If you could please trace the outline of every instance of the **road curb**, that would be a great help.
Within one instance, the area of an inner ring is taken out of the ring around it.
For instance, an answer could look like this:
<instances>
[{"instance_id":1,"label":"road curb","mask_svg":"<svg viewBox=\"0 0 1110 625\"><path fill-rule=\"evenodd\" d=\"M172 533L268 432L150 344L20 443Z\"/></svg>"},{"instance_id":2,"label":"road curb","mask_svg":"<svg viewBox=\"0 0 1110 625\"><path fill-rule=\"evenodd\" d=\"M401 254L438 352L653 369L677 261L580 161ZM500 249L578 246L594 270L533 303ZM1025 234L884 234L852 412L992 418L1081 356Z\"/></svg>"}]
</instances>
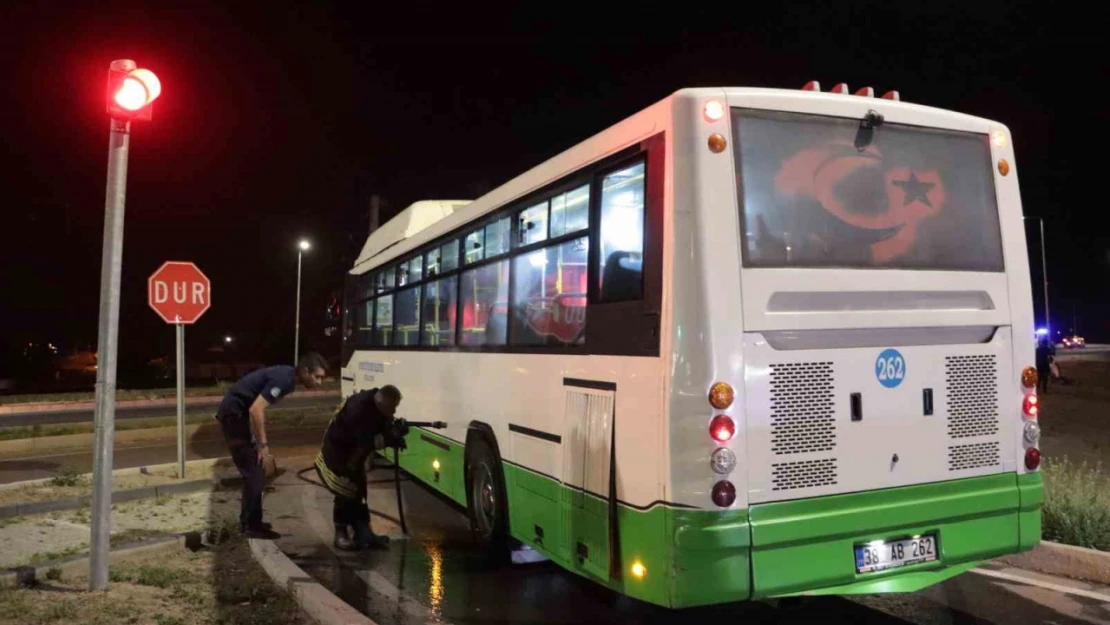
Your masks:
<instances>
[{"instance_id":1,"label":"road curb","mask_svg":"<svg viewBox=\"0 0 1110 625\"><path fill-rule=\"evenodd\" d=\"M112 492L112 504L155 497L212 490L234 486L241 483L241 477L189 480L170 484L149 486ZM91 494L77 497L63 498L29 503L0 506L0 519L50 512L76 509L91 505L92 498Z\"/></svg>"},{"instance_id":2,"label":"road curb","mask_svg":"<svg viewBox=\"0 0 1110 625\"><path fill-rule=\"evenodd\" d=\"M54 402L18 403L0 405L0 415L31 413L52 413L74 411L82 411L95 409L95 401L87 400L86 401ZM176 406L176 396L162 399L150 400L131 400L117 401L114 405L118 408ZM194 396L185 398L185 405L204 405L208 404L217 405L223 398L222 394L209 396ZM329 390L327 391L297 391L297 397L312 397L334 395L339 398L340 390Z\"/></svg>"},{"instance_id":3,"label":"road curb","mask_svg":"<svg viewBox=\"0 0 1110 625\"><path fill-rule=\"evenodd\" d=\"M1101 551L1043 540L1039 545L1029 552L1001 557L996 559L1013 567L1103 584L1110 585L1110 552Z\"/></svg>"},{"instance_id":4,"label":"road curb","mask_svg":"<svg viewBox=\"0 0 1110 625\"><path fill-rule=\"evenodd\" d=\"M336 596L309 576L286 556L272 541L253 539L249 540L252 555L277 585L285 590L297 603L305 614L321 625L377 625L374 621L359 612Z\"/></svg>"},{"instance_id":5,"label":"road curb","mask_svg":"<svg viewBox=\"0 0 1110 625\"><path fill-rule=\"evenodd\" d=\"M59 569L63 575L88 574L90 554L86 553L32 566L17 567L10 569L0 570L0 587L12 587L22 585L30 585L47 578L47 573L52 569ZM110 551L109 562L113 565L134 556L186 548L194 549L200 546L201 536L199 532L191 532L180 535L171 535L126 544Z\"/></svg>"}]
</instances>

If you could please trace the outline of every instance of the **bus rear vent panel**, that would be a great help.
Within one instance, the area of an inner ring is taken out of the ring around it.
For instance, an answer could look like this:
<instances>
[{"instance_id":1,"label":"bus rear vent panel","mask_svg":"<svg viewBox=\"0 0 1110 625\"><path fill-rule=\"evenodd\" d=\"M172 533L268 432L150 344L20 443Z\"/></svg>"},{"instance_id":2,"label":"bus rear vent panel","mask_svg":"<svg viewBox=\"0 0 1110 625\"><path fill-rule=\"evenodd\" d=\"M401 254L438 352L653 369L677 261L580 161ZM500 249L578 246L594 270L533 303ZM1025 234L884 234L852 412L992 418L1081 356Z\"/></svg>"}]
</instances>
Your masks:
<instances>
[{"instance_id":1,"label":"bus rear vent panel","mask_svg":"<svg viewBox=\"0 0 1110 625\"><path fill-rule=\"evenodd\" d=\"M833 485L837 484L837 473L836 460L831 458L813 460L777 463L772 464L772 490L777 491Z\"/></svg>"},{"instance_id":2,"label":"bus rear vent panel","mask_svg":"<svg viewBox=\"0 0 1110 625\"><path fill-rule=\"evenodd\" d=\"M979 443L952 446L948 447L949 471L956 471L996 466L1000 465L1000 442Z\"/></svg>"},{"instance_id":3,"label":"bus rear vent panel","mask_svg":"<svg viewBox=\"0 0 1110 625\"><path fill-rule=\"evenodd\" d=\"M997 360L995 355L946 356L947 424L948 435L952 439L957 439L981 436L993 436L999 433L999 403L997 379Z\"/></svg>"},{"instance_id":4,"label":"bus rear vent panel","mask_svg":"<svg viewBox=\"0 0 1110 625\"><path fill-rule=\"evenodd\" d=\"M771 364L770 386L771 396L771 450L776 455L796 454L829 451L833 450L836 444L835 410L833 369L831 362Z\"/></svg>"}]
</instances>

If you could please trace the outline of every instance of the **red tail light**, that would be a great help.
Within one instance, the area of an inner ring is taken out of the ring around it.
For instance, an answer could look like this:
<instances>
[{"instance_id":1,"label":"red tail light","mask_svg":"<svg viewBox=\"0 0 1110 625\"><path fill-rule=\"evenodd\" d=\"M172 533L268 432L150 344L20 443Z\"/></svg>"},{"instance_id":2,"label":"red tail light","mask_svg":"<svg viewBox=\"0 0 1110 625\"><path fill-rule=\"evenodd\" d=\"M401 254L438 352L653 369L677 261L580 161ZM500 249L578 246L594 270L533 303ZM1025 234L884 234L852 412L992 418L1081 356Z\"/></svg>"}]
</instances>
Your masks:
<instances>
[{"instance_id":1,"label":"red tail light","mask_svg":"<svg viewBox=\"0 0 1110 625\"><path fill-rule=\"evenodd\" d=\"M1039 413L1039 400L1037 395L1033 393L1027 393L1024 398L1023 403L1023 413L1028 416L1034 418L1038 417Z\"/></svg>"},{"instance_id":2,"label":"red tail light","mask_svg":"<svg viewBox=\"0 0 1110 625\"><path fill-rule=\"evenodd\" d=\"M736 497L736 490L733 484L726 479L715 484L712 490L712 499L715 504L720 507L728 507L732 505Z\"/></svg>"},{"instance_id":3,"label":"red tail light","mask_svg":"<svg viewBox=\"0 0 1110 625\"><path fill-rule=\"evenodd\" d=\"M711 420L710 427L710 433L712 438L719 442L725 442L731 439L735 433L735 425L732 419L726 415L718 415Z\"/></svg>"},{"instance_id":4,"label":"red tail light","mask_svg":"<svg viewBox=\"0 0 1110 625\"><path fill-rule=\"evenodd\" d=\"M1041 461L1041 455L1040 450L1034 447L1026 450L1025 459L1025 465L1027 469L1031 471L1037 469Z\"/></svg>"},{"instance_id":5,"label":"red tail light","mask_svg":"<svg viewBox=\"0 0 1110 625\"><path fill-rule=\"evenodd\" d=\"M843 94L849 94L849 86L845 83L837 83L831 90L832 93Z\"/></svg>"}]
</instances>

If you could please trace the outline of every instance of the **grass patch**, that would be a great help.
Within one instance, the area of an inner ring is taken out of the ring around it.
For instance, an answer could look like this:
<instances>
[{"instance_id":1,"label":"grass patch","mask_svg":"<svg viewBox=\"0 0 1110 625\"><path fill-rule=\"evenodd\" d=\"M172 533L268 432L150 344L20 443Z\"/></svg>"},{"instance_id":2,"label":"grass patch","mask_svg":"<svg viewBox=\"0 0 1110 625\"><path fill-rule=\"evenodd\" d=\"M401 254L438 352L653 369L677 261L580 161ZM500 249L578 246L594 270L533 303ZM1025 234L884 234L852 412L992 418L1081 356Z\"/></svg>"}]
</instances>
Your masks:
<instances>
[{"instance_id":1,"label":"grass patch","mask_svg":"<svg viewBox=\"0 0 1110 625\"><path fill-rule=\"evenodd\" d=\"M55 476L50 481L51 485L57 487L69 487L84 486L86 483L86 478L84 474L73 466L64 466L56 472Z\"/></svg>"},{"instance_id":2,"label":"grass patch","mask_svg":"<svg viewBox=\"0 0 1110 625\"><path fill-rule=\"evenodd\" d=\"M1110 476L1105 473L1100 465L1069 462L1066 457L1058 460L1047 459L1043 470L1045 485L1045 501L1042 513L1042 535L1046 539L1072 545L1106 551L1110 551Z\"/></svg>"},{"instance_id":3,"label":"grass patch","mask_svg":"<svg viewBox=\"0 0 1110 625\"><path fill-rule=\"evenodd\" d=\"M142 565L135 567L120 567L110 570L110 581L117 582L128 582L140 585L161 588L166 588L186 581L191 578L191 574L187 571L180 569L156 565Z\"/></svg>"}]
</instances>

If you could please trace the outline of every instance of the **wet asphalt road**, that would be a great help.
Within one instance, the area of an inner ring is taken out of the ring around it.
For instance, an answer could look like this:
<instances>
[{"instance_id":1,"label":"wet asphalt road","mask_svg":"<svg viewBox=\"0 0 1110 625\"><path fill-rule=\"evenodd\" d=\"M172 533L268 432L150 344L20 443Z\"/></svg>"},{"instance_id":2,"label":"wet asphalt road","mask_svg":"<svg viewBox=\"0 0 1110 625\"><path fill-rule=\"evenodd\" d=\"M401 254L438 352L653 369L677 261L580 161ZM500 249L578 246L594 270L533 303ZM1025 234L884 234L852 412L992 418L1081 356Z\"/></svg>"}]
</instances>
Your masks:
<instances>
[{"instance_id":1,"label":"wet asphalt road","mask_svg":"<svg viewBox=\"0 0 1110 625\"><path fill-rule=\"evenodd\" d=\"M0 427L41 425L65 423L85 423L94 421L94 412L91 408L60 412L25 412L0 415ZM339 394L331 394L324 396L308 396L292 394L271 410L303 409L325 407L334 407L339 400ZM176 417L176 405L140 407L116 406L116 420L145 418ZM213 414L222 398L215 398L210 401L186 405L186 414L202 413Z\"/></svg>"},{"instance_id":2,"label":"wet asphalt road","mask_svg":"<svg viewBox=\"0 0 1110 625\"><path fill-rule=\"evenodd\" d=\"M323 488L292 480L279 501L268 498L266 508L280 508L276 529L286 533L278 545L310 575L381 625L411 625L418 623L490 624L635 623L671 624L768 622L789 623L962 624L997 623L1110 623L1110 603L970 573L917 593L852 597L816 597L794 607L761 602L676 611L665 610L612 593L546 562L491 566L471 541L465 515L451 504L410 481L402 484L410 539L395 541L389 551L348 554L331 549L331 497ZM391 471L378 469L371 477L383 481L373 486L374 530L380 533L399 536ZM1096 588L1097 593L1110 597L1110 589ZM311 472L303 476L316 480Z\"/></svg>"}]
</instances>

